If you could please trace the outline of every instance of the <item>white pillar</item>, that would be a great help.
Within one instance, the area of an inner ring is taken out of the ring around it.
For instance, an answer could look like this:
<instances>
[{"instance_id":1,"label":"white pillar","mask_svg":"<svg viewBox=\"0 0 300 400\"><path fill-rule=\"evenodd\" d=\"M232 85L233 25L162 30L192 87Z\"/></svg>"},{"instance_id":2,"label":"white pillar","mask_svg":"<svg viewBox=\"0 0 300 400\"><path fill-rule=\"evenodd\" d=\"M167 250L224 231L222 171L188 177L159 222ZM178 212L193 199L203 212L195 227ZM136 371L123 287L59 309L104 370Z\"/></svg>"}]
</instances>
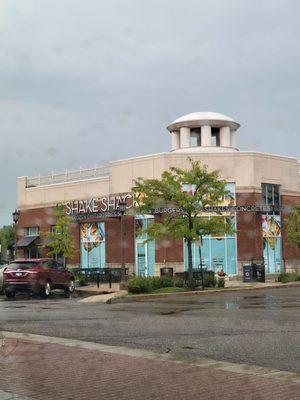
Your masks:
<instances>
[{"instance_id":1,"label":"white pillar","mask_svg":"<svg viewBox=\"0 0 300 400\"><path fill-rule=\"evenodd\" d=\"M186 148L190 147L190 128L185 127L181 127L183 128L180 128L180 144L181 148Z\"/></svg>"},{"instance_id":2,"label":"white pillar","mask_svg":"<svg viewBox=\"0 0 300 400\"><path fill-rule=\"evenodd\" d=\"M206 125L201 127L201 146L205 147L206 146L211 146L211 126Z\"/></svg>"},{"instance_id":3,"label":"white pillar","mask_svg":"<svg viewBox=\"0 0 300 400\"><path fill-rule=\"evenodd\" d=\"M228 127L221 127L220 130L220 146L223 147L231 147L231 139L230 128Z\"/></svg>"},{"instance_id":4,"label":"white pillar","mask_svg":"<svg viewBox=\"0 0 300 400\"><path fill-rule=\"evenodd\" d=\"M231 139L230 143L231 141L231 146L232 148L236 148L236 130L232 130L231 133Z\"/></svg>"},{"instance_id":5,"label":"white pillar","mask_svg":"<svg viewBox=\"0 0 300 400\"><path fill-rule=\"evenodd\" d=\"M180 148L180 136L179 131L172 131L171 134L172 146L172 150L176 150Z\"/></svg>"}]
</instances>

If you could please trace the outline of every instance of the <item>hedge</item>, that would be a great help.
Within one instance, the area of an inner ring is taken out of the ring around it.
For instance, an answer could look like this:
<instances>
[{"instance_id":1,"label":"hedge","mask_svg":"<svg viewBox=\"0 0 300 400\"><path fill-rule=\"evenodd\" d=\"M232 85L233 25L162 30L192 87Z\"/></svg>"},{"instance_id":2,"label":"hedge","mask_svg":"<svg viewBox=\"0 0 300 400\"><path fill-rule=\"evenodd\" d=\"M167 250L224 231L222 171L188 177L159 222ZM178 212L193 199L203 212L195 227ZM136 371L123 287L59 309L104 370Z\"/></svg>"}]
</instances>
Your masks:
<instances>
[{"instance_id":1,"label":"hedge","mask_svg":"<svg viewBox=\"0 0 300 400\"><path fill-rule=\"evenodd\" d=\"M291 273L281 273L278 277L278 281L284 283L286 283L300 280L300 275L294 272L289 272Z\"/></svg>"}]
</instances>

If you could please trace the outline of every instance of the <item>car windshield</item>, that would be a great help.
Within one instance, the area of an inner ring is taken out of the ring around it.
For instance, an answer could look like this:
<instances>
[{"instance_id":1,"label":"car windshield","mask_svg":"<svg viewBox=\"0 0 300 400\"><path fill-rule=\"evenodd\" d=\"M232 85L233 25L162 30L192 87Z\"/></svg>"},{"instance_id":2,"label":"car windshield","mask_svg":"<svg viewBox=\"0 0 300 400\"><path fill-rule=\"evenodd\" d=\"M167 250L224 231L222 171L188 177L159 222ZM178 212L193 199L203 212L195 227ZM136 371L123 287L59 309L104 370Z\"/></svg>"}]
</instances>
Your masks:
<instances>
[{"instance_id":1,"label":"car windshield","mask_svg":"<svg viewBox=\"0 0 300 400\"><path fill-rule=\"evenodd\" d=\"M14 262L9 265L9 269L15 270L20 269L29 269L37 265L37 263L31 262Z\"/></svg>"}]
</instances>

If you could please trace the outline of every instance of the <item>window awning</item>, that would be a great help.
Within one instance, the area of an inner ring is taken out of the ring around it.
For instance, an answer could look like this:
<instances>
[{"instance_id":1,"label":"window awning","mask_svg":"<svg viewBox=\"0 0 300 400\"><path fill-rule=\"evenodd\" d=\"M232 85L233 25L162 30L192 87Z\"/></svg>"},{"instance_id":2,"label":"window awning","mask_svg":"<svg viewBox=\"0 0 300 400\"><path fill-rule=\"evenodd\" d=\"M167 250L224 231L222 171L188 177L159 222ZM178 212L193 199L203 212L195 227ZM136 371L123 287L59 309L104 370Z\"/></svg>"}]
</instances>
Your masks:
<instances>
[{"instance_id":1,"label":"window awning","mask_svg":"<svg viewBox=\"0 0 300 400\"><path fill-rule=\"evenodd\" d=\"M33 243L39 236L27 236L29 237L24 237L18 240L17 245L17 247L22 248L27 247Z\"/></svg>"}]
</instances>

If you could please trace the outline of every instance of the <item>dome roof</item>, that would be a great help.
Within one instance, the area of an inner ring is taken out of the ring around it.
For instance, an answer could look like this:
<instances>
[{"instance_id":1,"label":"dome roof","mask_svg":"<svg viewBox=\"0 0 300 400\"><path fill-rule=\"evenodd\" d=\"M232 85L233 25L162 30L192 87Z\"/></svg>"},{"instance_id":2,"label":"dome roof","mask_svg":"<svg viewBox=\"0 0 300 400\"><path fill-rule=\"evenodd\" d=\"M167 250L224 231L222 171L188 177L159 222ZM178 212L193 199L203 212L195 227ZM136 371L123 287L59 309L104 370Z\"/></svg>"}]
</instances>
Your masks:
<instances>
[{"instance_id":1,"label":"dome roof","mask_svg":"<svg viewBox=\"0 0 300 400\"><path fill-rule=\"evenodd\" d=\"M238 129L240 125L236 121L229 117L225 115L218 113L207 111L205 112L196 112L184 115L185 116L180 117L171 123L167 128L169 131L176 130L184 126L193 128L194 127L199 127L204 125L208 125L213 127L217 127L228 126L232 129Z\"/></svg>"},{"instance_id":2,"label":"dome roof","mask_svg":"<svg viewBox=\"0 0 300 400\"><path fill-rule=\"evenodd\" d=\"M183 116L175 120L173 123L183 122L190 121L209 120L214 120L225 121L236 122L231 118L229 117L219 113L211 112L193 112L195 113L190 113Z\"/></svg>"}]
</instances>

